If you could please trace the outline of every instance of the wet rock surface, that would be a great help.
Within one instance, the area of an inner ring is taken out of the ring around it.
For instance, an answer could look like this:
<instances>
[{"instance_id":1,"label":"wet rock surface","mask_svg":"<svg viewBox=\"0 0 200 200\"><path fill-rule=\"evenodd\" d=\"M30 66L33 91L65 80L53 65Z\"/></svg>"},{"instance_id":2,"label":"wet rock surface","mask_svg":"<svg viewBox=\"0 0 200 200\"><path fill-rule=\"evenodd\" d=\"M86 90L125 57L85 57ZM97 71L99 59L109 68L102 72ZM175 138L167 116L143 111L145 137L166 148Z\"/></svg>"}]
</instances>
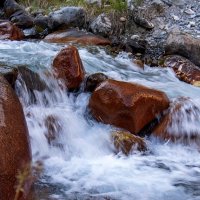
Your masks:
<instances>
[{"instance_id":1,"label":"wet rock surface","mask_svg":"<svg viewBox=\"0 0 200 200\"><path fill-rule=\"evenodd\" d=\"M199 137L200 133L198 124L200 111L198 107L191 99L182 97L177 99L172 102L168 111L165 116L161 119L159 124L157 125L153 131L153 135L157 137L162 140L166 141L169 140L174 142L178 142L186 144L190 144L195 143L200 144L199 139ZM187 125L190 120L192 120L195 122L193 127L187 127Z\"/></svg>"},{"instance_id":2,"label":"wet rock surface","mask_svg":"<svg viewBox=\"0 0 200 200\"><path fill-rule=\"evenodd\" d=\"M7 39L12 40L20 40L24 39L24 35L21 29L20 29L16 26L10 22L8 21L0 20L0 39L3 40Z\"/></svg>"},{"instance_id":3,"label":"wet rock surface","mask_svg":"<svg viewBox=\"0 0 200 200\"><path fill-rule=\"evenodd\" d=\"M122 131L117 131L112 133L112 139L117 152L121 152L125 154L125 155L129 155L131 153L135 151L145 151L147 150L147 146L144 140L145 139L143 139L128 132Z\"/></svg>"},{"instance_id":4,"label":"wet rock surface","mask_svg":"<svg viewBox=\"0 0 200 200\"><path fill-rule=\"evenodd\" d=\"M45 41L55 43L67 43L69 42L76 43L84 45L110 45L110 41L109 40L99 36L97 36L91 33L85 31L81 31L76 29L72 29L68 30L65 30L54 32L48 35L44 38Z\"/></svg>"},{"instance_id":5,"label":"wet rock surface","mask_svg":"<svg viewBox=\"0 0 200 200\"><path fill-rule=\"evenodd\" d=\"M166 95L162 92L145 87L140 85L112 80L107 80L100 85L93 93L90 99L89 103L89 107L94 118L104 123L114 125L118 127L123 128L129 131L133 134L137 134L147 125L151 122L169 106L169 101Z\"/></svg>"},{"instance_id":6,"label":"wet rock surface","mask_svg":"<svg viewBox=\"0 0 200 200\"><path fill-rule=\"evenodd\" d=\"M89 75L86 79L85 86L85 91L89 92L93 92L102 82L106 81L109 77L102 73L97 73Z\"/></svg>"},{"instance_id":7,"label":"wet rock surface","mask_svg":"<svg viewBox=\"0 0 200 200\"><path fill-rule=\"evenodd\" d=\"M200 68L195 65L187 59L183 57L179 56L168 56L165 58L164 65L165 67L169 67L173 69L179 79L195 86L200 86Z\"/></svg>"},{"instance_id":8,"label":"wet rock surface","mask_svg":"<svg viewBox=\"0 0 200 200\"><path fill-rule=\"evenodd\" d=\"M8 66L0 64L0 73L8 82L12 87L13 89L15 85L15 81L17 80L18 73L18 70L19 69Z\"/></svg>"},{"instance_id":9,"label":"wet rock surface","mask_svg":"<svg viewBox=\"0 0 200 200\"><path fill-rule=\"evenodd\" d=\"M76 47L72 46L68 46L60 51L55 58L53 62L53 68L55 71L55 76L59 79L63 80L66 87L70 90L75 90L79 88L81 84L84 79L85 73L83 65L79 55L78 50Z\"/></svg>"},{"instance_id":10,"label":"wet rock surface","mask_svg":"<svg viewBox=\"0 0 200 200\"><path fill-rule=\"evenodd\" d=\"M0 137L0 146L1 144L0 153L0 164L1 162L0 171L0 193L1 199L14 199L16 191L15 190L18 183L16 176L19 171L22 172L27 169L28 165L30 168L31 160L31 155L28 136L28 132L26 123L22 108L18 98L11 87L5 79L1 75L0 77ZM29 192L30 186L30 180L25 180L25 185L20 188L24 190L23 196L21 192L20 193L21 199L25 200Z\"/></svg>"}]
</instances>

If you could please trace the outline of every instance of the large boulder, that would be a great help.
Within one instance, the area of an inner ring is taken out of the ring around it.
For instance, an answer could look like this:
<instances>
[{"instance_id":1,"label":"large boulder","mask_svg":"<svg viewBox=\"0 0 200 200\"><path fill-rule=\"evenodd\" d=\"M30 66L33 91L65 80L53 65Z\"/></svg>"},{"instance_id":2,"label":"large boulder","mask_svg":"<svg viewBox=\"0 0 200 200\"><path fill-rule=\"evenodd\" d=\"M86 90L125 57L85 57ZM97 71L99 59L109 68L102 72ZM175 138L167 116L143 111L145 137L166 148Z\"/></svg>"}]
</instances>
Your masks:
<instances>
[{"instance_id":1,"label":"large boulder","mask_svg":"<svg viewBox=\"0 0 200 200\"><path fill-rule=\"evenodd\" d=\"M167 141L169 140L175 142L179 142L189 144L189 143L194 142L200 144L200 127L199 123L200 119L200 110L198 102L192 101L191 99L182 97L177 99L172 102L168 111L163 118L162 117L159 123L154 129L152 133L154 136L162 140Z\"/></svg>"},{"instance_id":2,"label":"large boulder","mask_svg":"<svg viewBox=\"0 0 200 200\"><path fill-rule=\"evenodd\" d=\"M108 37L111 33L112 29L112 25L111 21L106 14L104 14L104 13L100 15L91 22L90 27L89 27L91 31L95 34L96 34L100 35L104 37Z\"/></svg>"},{"instance_id":3,"label":"large boulder","mask_svg":"<svg viewBox=\"0 0 200 200\"><path fill-rule=\"evenodd\" d=\"M200 68L195 65L187 59L183 57L175 55L171 56L167 56L165 59L164 63L164 67L169 67L173 69L179 79L195 86L200 86Z\"/></svg>"},{"instance_id":4,"label":"large boulder","mask_svg":"<svg viewBox=\"0 0 200 200\"><path fill-rule=\"evenodd\" d=\"M21 29L20 29L16 26L12 24L12 23L8 21L0 20L0 40L8 39L11 40L22 40L24 37L24 35Z\"/></svg>"},{"instance_id":5,"label":"large boulder","mask_svg":"<svg viewBox=\"0 0 200 200\"><path fill-rule=\"evenodd\" d=\"M145 151L147 150L147 146L144 140L140 137L134 135L128 132L124 131L116 131L112 133L112 138L114 145L115 148L117 152L121 152L127 155L135 151Z\"/></svg>"},{"instance_id":6,"label":"large boulder","mask_svg":"<svg viewBox=\"0 0 200 200\"><path fill-rule=\"evenodd\" d=\"M26 169L27 171L31 164L31 155L28 136L28 132L26 123L21 104L20 104L19 100L12 89L7 81L0 75L0 135L0 164L1 162L0 169L0 196L2 200L13 200L15 196L16 192L16 187L19 183L16 177L19 172L23 173ZM21 185L20 195L23 200L27 199L27 195L29 191L30 187L30 181L28 173L26 178L24 176L24 184Z\"/></svg>"},{"instance_id":7,"label":"large boulder","mask_svg":"<svg viewBox=\"0 0 200 200\"><path fill-rule=\"evenodd\" d=\"M90 99L89 103L89 107L93 116L99 121L109 124L114 125L118 127L123 128L129 131L133 134L138 134L144 127L150 123L169 106L169 101L166 95L162 92L155 90L136 84L129 83L112 80L107 80L100 85L93 93Z\"/></svg>"},{"instance_id":8,"label":"large boulder","mask_svg":"<svg viewBox=\"0 0 200 200\"><path fill-rule=\"evenodd\" d=\"M183 33L178 31L174 31L170 33L166 42L165 50L166 54L167 55L171 55L175 54L180 55L188 59L198 66L200 66L200 56L199 58L200 52L200 39L195 38L192 36L186 33Z\"/></svg>"},{"instance_id":9,"label":"large boulder","mask_svg":"<svg viewBox=\"0 0 200 200\"><path fill-rule=\"evenodd\" d=\"M49 15L49 20L48 24L50 29L54 30L60 27L81 27L84 25L85 21L86 14L84 9L80 7L64 7L59 10L52 12Z\"/></svg>"},{"instance_id":10,"label":"large boulder","mask_svg":"<svg viewBox=\"0 0 200 200\"><path fill-rule=\"evenodd\" d=\"M5 0L4 5L4 10L5 14L10 20L12 22L16 25L22 28L28 28L33 26L33 19L19 4L14 1L16 0Z\"/></svg>"},{"instance_id":11,"label":"large boulder","mask_svg":"<svg viewBox=\"0 0 200 200\"><path fill-rule=\"evenodd\" d=\"M83 65L79 55L78 50L76 47L72 46L68 46L60 51L55 58L53 62L53 67L55 72L55 76L59 79L62 79L64 82L66 87L70 90L75 90L79 88L81 86L80 85L84 79L85 73Z\"/></svg>"},{"instance_id":12,"label":"large boulder","mask_svg":"<svg viewBox=\"0 0 200 200\"><path fill-rule=\"evenodd\" d=\"M67 31L66 30L58 31L55 32L48 35L44 38L45 41L55 43L64 43L71 42L80 44L85 45L109 45L111 44L109 40L99 36L97 36L91 33L83 31L80 31L76 29L71 29Z\"/></svg>"}]
</instances>

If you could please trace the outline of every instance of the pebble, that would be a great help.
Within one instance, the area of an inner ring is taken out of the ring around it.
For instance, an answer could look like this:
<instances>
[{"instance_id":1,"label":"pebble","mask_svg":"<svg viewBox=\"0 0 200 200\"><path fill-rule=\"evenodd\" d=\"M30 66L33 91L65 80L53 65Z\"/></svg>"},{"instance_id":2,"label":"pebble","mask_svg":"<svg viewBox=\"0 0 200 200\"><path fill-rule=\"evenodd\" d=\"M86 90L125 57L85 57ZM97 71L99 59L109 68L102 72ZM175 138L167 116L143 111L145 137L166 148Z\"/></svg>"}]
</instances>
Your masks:
<instances>
[{"instance_id":1,"label":"pebble","mask_svg":"<svg viewBox=\"0 0 200 200\"><path fill-rule=\"evenodd\" d=\"M180 18L178 16L174 15L172 15L173 19L176 21L180 20Z\"/></svg>"},{"instance_id":2,"label":"pebble","mask_svg":"<svg viewBox=\"0 0 200 200\"><path fill-rule=\"evenodd\" d=\"M120 22L126 22L126 18L124 17L120 17Z\"/></svg>"},{"instance_id":3,"label":"pebble","mask_svg":"<svg viewBox=\"0 0 200 200\"><path fill-rule=\"evenodd\" d=\"M187 9L186 11L185 9L185 13L189 15L195 15L195 12L191 9Z\"/></svg>"}]
</instances>

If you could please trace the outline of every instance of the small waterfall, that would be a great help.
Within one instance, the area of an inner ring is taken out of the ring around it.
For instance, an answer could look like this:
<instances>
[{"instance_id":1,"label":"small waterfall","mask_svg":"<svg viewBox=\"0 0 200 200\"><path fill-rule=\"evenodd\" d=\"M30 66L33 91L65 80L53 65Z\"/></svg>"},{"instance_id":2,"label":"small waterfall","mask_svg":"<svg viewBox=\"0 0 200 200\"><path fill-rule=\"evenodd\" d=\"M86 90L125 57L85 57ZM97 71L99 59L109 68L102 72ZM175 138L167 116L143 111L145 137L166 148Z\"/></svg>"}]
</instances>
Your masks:
<instances>
[{"instance_id":1,"label":"small waterfall","mask_svg":"<svg viewBox=\"0 0 200 200\"><path fill-rule=\"evenodd\" d=\"M138 199L145 200L150 199L154 200L161 199L166 200L170 199L175 200L179 199L184 200L198 200L200 197L199 187L200 175L200 156L198 148L192 146L179 143L162 143L152 140L148 140L149 151L145 154L137 152L127 157L123 155L114 153L112 144L110 140L110 135L114 127L97 122L91 118L87 111L87 106L90 94L82 92L72 93L67 93L54 78L51 71L51 63L53 58L56 54L63 46L61 45L47 44L43 42L13 42L5 41L0 46L0 58L10 65L14 66L19 65L26 65L38 75L38 79L33 82L33 86L40 81L46 85L41 91L37 87L30 88L27 83L22 74L20 74L16 83L16 90L24 109L29 131L33 158L35 161L40 160L44 163L44 171L36 184L36 192L39 199L57 199L61 200L86 199L96 200L103 199L121 200ZM176 109L176 102L179 97L186 97L186 100L181 104L181 108L173 116L173 123L169 124L169 130L174 134L185 134L188 136L199 132L200 104L199 105L200 89L179 81L170 69L154 68L145 67L144 71L138 68L132 63L127 54L123 53L115 57L106 54L104 49L91 47L90 49L79 47L80 54L87 72L92 73L100 71L116 79L126 81L139 83L166 92L172 102L171 113Z\"/></svg>"}]
</instances>

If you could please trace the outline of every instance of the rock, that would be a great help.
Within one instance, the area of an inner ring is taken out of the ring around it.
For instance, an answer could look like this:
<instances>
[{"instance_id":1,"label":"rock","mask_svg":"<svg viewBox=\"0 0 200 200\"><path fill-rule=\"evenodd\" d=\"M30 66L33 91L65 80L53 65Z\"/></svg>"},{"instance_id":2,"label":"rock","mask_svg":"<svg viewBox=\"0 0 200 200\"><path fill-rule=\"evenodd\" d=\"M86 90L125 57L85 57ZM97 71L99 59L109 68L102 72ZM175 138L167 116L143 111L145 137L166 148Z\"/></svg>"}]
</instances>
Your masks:
<instances>
[{"instance_id":1,"label":"rock","mask_svg":"<svg viewBox=\"0 0 200 200\"><path fill-rule=\"evenodd\" d=\"M89 103L89 107L94 118L104 123L114 125L118 127L126 129L132 133L137 135L145 126L149 124L160 114L169 107L169 101L166 95L162 92L155 90L136 84L129 83L112 80L108 80L103 82L100 86L96 88L91 97Z\"/></svg>"},{"instance_id":2,"label":"rock","mask_svg":"<svg viewBox=\"0 0 200 200\"><path fill-rule=\"evenodd\" d=\"M24 38L24 34L23 34L22 30L21 30L16 26L12 24L12 23L8 21L4 21L0 20L0 40L8 39L11 40L22 40Z\"/></svg>"},{"instance_id":3,"label":"rock","mask_svg":"<svg viewBox=\"0 0 200 200\"><path fill-rule=\"evenodd\" d=\"M138 67L142 69L144 69L144 62L140 59L133 59L133 63Z\"/></svg>"},{"instance_id":4,"label":"rock","mask_svg":"<svg viewBox=\"0 0 200 200\"><path fill-rule=\"evenodd\" d=\"M31 164L31 155L28 136L28 131L22 107L16 95L6 80L1 76L0 77L0 137L0 164L1 162L0 169L0 193L1 199L10 200L14 199L15 195L15 190L18 183L16 177L19 171L23 172L29 168ZM21 189L25 191L20 193L21 199L23 200L27 199L27 196L29 192L31 184L30 177L26 177L24 181L25 182Z\"/></svg>"},{"instance_id":5,"label":"rock","mask_svg":"<svg viewBox=\"0 0 200 200\"><path fill-rule=\"evenodd\" d=\"M75 90L79 88L81 86L80 85L84 79L85 73L83 65L79 55L78 50L76 47L72 46L68 46L60 51L55 58L53 62L53 67L55 72L55 76L59 79L62 79L64 82L66 87L70 90Z\"/></svg>"},{"instance_id":6,"label":"rock","mask_svg":"<svg viewBox=\"0 0 200 200\"><path fill-rule=\"evenodd\" d=\"M139 15L134 17L134 22L140 26L146 29L149 29L150 30L154 28L154 24L149 21L146 19L142 17L140 17Z\"/></svg>"},{"instance_id":7,"label":"rock","mask_svg":"<svg viewBox=\"0 0 200 200\"><path fill-rule=\"evenodd\" d=\"M85 87L85 91L89 92L93 92L101 83L108 79L108 76L104 75L106 74L100 73L94 73L96 74L89 75L86 80Z\"/></svg>"},{"instance_id":8,"label":"rock","mask_svg":"<svg viewBox=\"0 0 200 200\"><path fill-rule=\"evenodd\" d=\"M78 43L84 45L110 45L111 43L109 40L99 36L95 36L94 34L83 31L80 31L75 29L71 29L67 31L58 31L48 35L43 39L48 42L59 43L65 43L69 42Z\"/></svg>"},{"instance_id":9,"label":"rock","mask_svg":"<svg viewBox=\"0 0 200 200\"><path fill-rule=\"evenodd\" d=\"M89 27L92 33L96 34L100 35L104 37L108 37L111 33L112 29L112 24L109 18L104 14L104 13L100 15L95 19L94 19L90 25L90 27Z\"/></svg>"},{"instance_id":10,"label":"rock","mask_svg":"<svg viewBox=\"0 0 200 200\"><path fill-rule=\"evenodd\" d=\"M124 17L120 17L120 22L126 22L126 18Z\"/></svg>"},{"instance_id":11,"label":"rock","mask_svg":"<svg viewBox=\"0 0 200 200\"><path fill-rule=\"evenodd\" d=\"M172 56L167 56L164 62L164 66L167 67L169 67L173 69L179 79L188 83L194 85L198 86L198 82L200 82L200 68L195 65L187 59L183 57L174 55Z\"/></svg>"},{"instance_id":12,"label":"rock","mask_svg":"<svg viewBox=\"0 0 200 200\"><path fill-rule=\"evenodd\" d=\"M48 17L46 16L44 16L40 14L41 15L37 15L34 20L34 25L36 29L37 32L40 33L47 29L48 29Z\"/></svg>"},{"instance_id":13,"label":"rock","mask_svg":"<svg viewBox=\"0 0 200 200\"><path fill-rule=\"evenodd\" d=\"M14 88L15 84L15 82L17 79L18 73L18 69L16 68L11 67L2 65L0 65L0 75L1 75L8 81L12 88Z\"/></svg>"},{"instance_id":14,"label":"rock","mask_svg":"<svg viewBox=\"0 0 200 200\"><path fill-rule=\"evenodd\" d=\"M43 91L48 88L47 87L46 83L40 78L39 74L38 74L35 72L34 72L27 67L25 66L19 66L18 68L19 74L26 85L26 88L31 91L35 90L39 91Z\"/></svg>"},{"instance_id":15,"label":"rock","mask_svg":"<svg viewBox=\"0 0 200 200\"><path fill-rule=\"evenodd\" d=\"M189 15L195 15L195 12L191 9L187 9L186 11L185 9L185 13Z\"/></svg>"},{"instance_id":16,"label":"rock","mask_svg":"<svg viewBox=\"0 0 200 200\"><path fill-rule=\"evenodd\" d=\"M48 116L45 120L45 124L46 130L45 135L47 139L49 144L52 145L54 145L56 141L56 139L59 137L59 133L61 130L62 129L60 123L59 125L59 121L56 116L53 116L52 115Z\"/></svg>"},{"instance_id":17,"label":"rock","mask_svg":"<svg viewBox=\"0 0 200 200\"><path fill-rule=\"evenodd\" d=\"M75 27L81 27L84 25L85 21L86 14L84 9L80 7L64 7L59 10L52 12L49 15L49 19L48 24L50 29L54 30L60 27L66 27L64 28Z\"/></svg>"},{"instance_id":18,"label":"rock","mask_svg":"<svg viewBox=\"0 0 200 200\"><path fill-rule=\"evenodd\" d=\"M6 19L4 11L1 7L0 10L0 19L4 19L5 20Z\"/></svg>"},{"instance_id":19,"label":"rock","mask_svg":"<svg viewBox=\"0 0 200 200\"><path fill-rule=\"evenodd\" d=\"M93 5L93 6L96 5L100 7L101 7L102 3L101 4L101 0L86 0L87 3Z\"/></svg>"},{"instance_id":20,"label":"rock","mask_svg":"<svg viewBox=\"0 0 200 200\"><path fill-rule=\"evenodd\" d=\"M200 56L199 58L200 52L200 39L197 39L188 34L179 32L180 31L173 31L169 34L168 38L166 42L165 49L166 55L171 55L175 54L180 55L188 59L198 66L200 66Z\"/></svg>"},{"instance_id":21,"label":"rock","mask_svg":"<svg viewBox=\"0 0 200 200\"><path fill-rule=\"evenodd\" d=\"M146 49L147 42L143 39L141 38L137 35L134 35L129 38L128 39L126 44L126 48L130 47L131 48L131 52L135 54L136 53L140 53L144 54Z\"/></svg>"},{"instance_id":22,"label":"rock","mask_svg":"<svg viewBox=\"0 0 200 200\"><path fill-rule=\"evenodd\" d=\"M145 151L147 150L147 146L144 140L140 137L134 135L128 132L124 131L115 131L117 132L113 132L112 137L113 142L115 147L117 151L117 152L121 152L125 154L125 155L129 155L131 153L136 150L137 151Z\"/></svg>"},{"instance_id":23,"label":"rock","mask_svg":"<svg viewBox=\"0 0 200 200\"><path fill-rule=\"evenodd\" d=\"M21 28L28 28L33 26L33 19L19 4L14 1L16 0L5 0L4 4L4 8L5 14L8 18L9 16L10 21Z\"/></svg>"},{"instance_id":24,"label":"rock","mask_svg":"<svg viewBox=\"0 0 200 200\"><path fill-rule=\"evenodd\" d=\"M188 144L192 142L196 142L200 144L200 129L199 125L200 117L200 110L197 104L190 99L188 98L182 98L184 97L176 99L172 102L168 111L163 118L161 118L160 122L155 128L152 133L154 136L160 139L165 141L169 140L173 142L179 142L183 143Z\"/></svg>"}]
</instances>

